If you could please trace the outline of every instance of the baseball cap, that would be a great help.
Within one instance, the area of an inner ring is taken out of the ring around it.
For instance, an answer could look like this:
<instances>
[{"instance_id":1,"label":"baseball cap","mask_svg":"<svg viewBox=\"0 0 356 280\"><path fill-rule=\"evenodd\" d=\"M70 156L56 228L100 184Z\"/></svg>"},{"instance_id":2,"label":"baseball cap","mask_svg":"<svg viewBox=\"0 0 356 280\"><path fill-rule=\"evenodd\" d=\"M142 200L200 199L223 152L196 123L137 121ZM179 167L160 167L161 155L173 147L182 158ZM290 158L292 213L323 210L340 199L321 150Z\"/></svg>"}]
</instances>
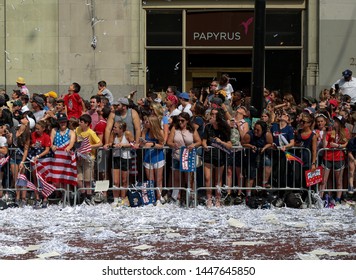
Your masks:
<instances>
[{"instance_id":1,"label":"baseball cap","mask_svg":"<svg viewBox=\"0 0 356 280\"><path fill-rule=\"evenodd\" d=\"M335 99L330 99L329 101L329 105L330 104L336 107L338 106L338 101Z\"/></svg>"},{"instance_id":2,"label":"baseball cap","mask_svg":"<svg viewBox=\"0 0 356 280\"><path fill-rule=\"evenodd\" d=\"M173 104L177 105L178 103L178 98L174 95L170 95L166 97L167 99L168 100L172 102Z\"/></svg>"},{"instance_id":3,"label":"baseball cap","mask_svg":"<svg viewBox=\"0 0 356 280\"><path fill-rule=\"evenodd\" d=\"M180 94L179 97L180 98L187 100L191 99L190 98L188 93L186 92L184 92Z\"/></svg>"},{"instance_id":4,"label":"baseball cap","mask_svg":"<svg viewBox=\"0 0 356 280\"><path fill-rule=\"evenodd\" d=\"M343 70L342 75L344 77L351 77L352 75L352 71L348 69L344 71Z\"/></svg>"},{"instance_id":5,"label":"baseball cap","mask_svg":"<svg viewBox=\"0 0 356 280\"><path fill-rule=\"evenodd\" d=\"M43 98L39 96L35 95L37 96L35 96L32 98L32 102L34 102L40 106L42 108L43 108L45 104Z\"/></svg>"},{"instance_id":6,"label":"baseball cap","mask_svg":"<svg viewBox=\"0 0 356 280\"><path fill-rule=\"evenodd\" d=\"M343 116L339 115L340 116L334 116L333 119L340 122L342 126L345 126L346 122L346 120Z\"/></svg>"},{"instance_id":7,"label":"baseball cap","mask_svg":"<svg viewBox=\"0 0 356 280\"><path fill-rule=\"evenodd\" d=\"M67 115L63 113L59 113L58 115L57 113L57 121L58 123L68 121Z\"/></svg>"},{"instance_id":8,"label":"baseball cap","mask_svg":"<svg viewBox=\"0 0 356 280\"><path fill-rule=\"evenodd\" d=\"M44 96L48 97L48 96L56 99L58 96L56 92L52 91L45 93Z\"/></svg>"},{"instance_id":9,"label":"baseball cap","mask_svg":"<svg viewBox=\"0 0 356 280\"><path fill-rule=\"evenodd\" d=\"M18 106L22 107L23 104L22 104L21 100L16 100L13 102L13 106Z\"/></svg>"},{"instance_id":10,"label":"baseball cap","mask_svg":"<svg viewBox=\"0 0 356 280\"><path fill-rule=\"evenodd\" d=\"M315 103L317 103L317 100L315 98L307 96L303 97L303 101L304 99L310 106Z\"/></svg>"},{"instance_id":11,"label":"baseball cap","mask_svg":"<svg viewBox=\"0 0 356 280\"><path fill-rule=\"evenodd\" d=\"M113 105L117 105L122 104L128 106L129 106L129 100L126 98L118 98L118 100L113 102Z\"/></svg>"}]
</instances>

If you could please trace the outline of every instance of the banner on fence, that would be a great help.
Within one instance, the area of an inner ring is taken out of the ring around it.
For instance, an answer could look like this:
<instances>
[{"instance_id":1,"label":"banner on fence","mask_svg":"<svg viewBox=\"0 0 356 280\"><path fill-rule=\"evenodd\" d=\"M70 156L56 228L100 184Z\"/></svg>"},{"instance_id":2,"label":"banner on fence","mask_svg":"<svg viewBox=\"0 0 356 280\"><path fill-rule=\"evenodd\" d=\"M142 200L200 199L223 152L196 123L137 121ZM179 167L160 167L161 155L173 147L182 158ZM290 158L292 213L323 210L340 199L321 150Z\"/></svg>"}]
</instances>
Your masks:
<instances>
[{"instance_id":1,"label":"banner on fence","mask_svg":"<svg viewBox=\"0 0 356 280\"><path fill-rule=\"evenodd\" d=\"M180 150L180 171L183 172L194 172L196 169L196 149L189 150L187 147L181 147Z\"/></svg>"}]
</instances>

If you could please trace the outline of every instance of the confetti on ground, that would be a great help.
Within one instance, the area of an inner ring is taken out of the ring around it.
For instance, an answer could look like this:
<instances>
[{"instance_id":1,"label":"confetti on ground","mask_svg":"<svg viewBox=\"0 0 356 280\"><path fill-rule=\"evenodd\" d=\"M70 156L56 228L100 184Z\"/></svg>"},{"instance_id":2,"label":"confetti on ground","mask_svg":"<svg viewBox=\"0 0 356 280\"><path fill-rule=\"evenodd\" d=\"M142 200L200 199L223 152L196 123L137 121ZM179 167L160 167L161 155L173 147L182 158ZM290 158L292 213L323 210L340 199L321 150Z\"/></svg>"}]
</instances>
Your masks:
<instances>
[{"instance_id":1,"label":"confetti on ground","mask_svg":"<svg viewBox=\"0 0 356 280\"><path fill-rule=\"evenodd\" d=\"M231 217L228 221L228 223L229 225L234 227L241 228L245 227L245 224L242 222L236 219L232 218Z\"/></svg>"},{"instance_id":2,"label":"confetti on ground","mask_svg":"<svg viewBox=\"0 0 356 280\"><path fill-rule=\"evenodd\" d=\"M133 249L138 250L147 250L155 247L153 246L144 244L142 245L138 245L140 246L133 247Z\"/></svg>"},{"instance_id":3,"label":"confetti on ground","mask_svg":"<svg viewBox=\"0 0 356 280\"><path fill-rule=\"evenodd\" d=\"M211 254L206 250L204 249L199 249L197 250L189 250L189 253L195 256L207 256Z\"/></svg>"},{"instance_id":4,"label":"confetti on ground","mask_svg":"<svg viewBox=\"0 0 356 280\"><path fill-rule=\"evenodd\" d=\"M61 254L57 252L53 251L53 252L46 253L37 255L38 258L42 259L46 259L48 258L60 256Z\"/></svg>"}]
</instances>

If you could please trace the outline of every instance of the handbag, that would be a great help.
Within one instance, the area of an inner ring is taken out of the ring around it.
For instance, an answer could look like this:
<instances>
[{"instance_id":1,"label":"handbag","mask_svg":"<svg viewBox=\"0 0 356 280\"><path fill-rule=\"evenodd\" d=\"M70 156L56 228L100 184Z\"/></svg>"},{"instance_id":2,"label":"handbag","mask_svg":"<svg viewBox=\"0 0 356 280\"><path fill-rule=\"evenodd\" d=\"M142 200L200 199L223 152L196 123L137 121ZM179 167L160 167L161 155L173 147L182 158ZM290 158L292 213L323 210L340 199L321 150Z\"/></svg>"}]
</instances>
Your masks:
<instances>
[{"instance_id":1,"label":"handbag","mask_svg":"<svg viewBox=\"0 0 356 280\"><path fill-rule=\"evenodd\" d=\"M142 192L141 189L137 188L138 184L138 183L134 184L131 184L130 188L128 190L128 197L129 203L131 207L136 207L143 206Z\"/></svg>"},{"instance_id":2,"label":"handbag","mask_svg":"<svg viewBox=\"0 0 356 280\"><path fill-rule=\"evenodd\" d=\"M196 167L201 167L203 164L202 156L198 155L196 155Z\"/></svg>"}]
</instances>

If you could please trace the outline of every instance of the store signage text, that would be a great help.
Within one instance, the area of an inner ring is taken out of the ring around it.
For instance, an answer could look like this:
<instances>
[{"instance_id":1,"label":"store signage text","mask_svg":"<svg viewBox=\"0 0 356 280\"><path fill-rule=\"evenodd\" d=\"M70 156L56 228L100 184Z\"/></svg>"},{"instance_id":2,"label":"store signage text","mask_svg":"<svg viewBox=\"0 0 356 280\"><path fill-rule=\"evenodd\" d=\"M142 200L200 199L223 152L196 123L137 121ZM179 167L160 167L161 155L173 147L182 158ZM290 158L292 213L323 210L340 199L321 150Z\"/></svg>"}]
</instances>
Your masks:
<instances>
[{"instance_id":1,"label":"store signage text","mask_svg":"<svg viewBox=\"0 0 356 280\"><path fill-rule=\"evenodd\" d=\"M232 11L212 12L206 11L208 12L193 12L187 14L186 35L186 42L187 46L253 46L254 21L254 13L246 11Z\"/></svg>"},{"instance_id":2,"label":"store signage text","mask_svg":"<svg viewBox=\"0 0 356 280\"><path fill-rule=\"evenodd\" d=\"M237 41L241 39L241 35L240 32L194 32L193 35L194 40L202 41L211 40L228 41L237 40Z\"/></svg>"}]
</instances>

